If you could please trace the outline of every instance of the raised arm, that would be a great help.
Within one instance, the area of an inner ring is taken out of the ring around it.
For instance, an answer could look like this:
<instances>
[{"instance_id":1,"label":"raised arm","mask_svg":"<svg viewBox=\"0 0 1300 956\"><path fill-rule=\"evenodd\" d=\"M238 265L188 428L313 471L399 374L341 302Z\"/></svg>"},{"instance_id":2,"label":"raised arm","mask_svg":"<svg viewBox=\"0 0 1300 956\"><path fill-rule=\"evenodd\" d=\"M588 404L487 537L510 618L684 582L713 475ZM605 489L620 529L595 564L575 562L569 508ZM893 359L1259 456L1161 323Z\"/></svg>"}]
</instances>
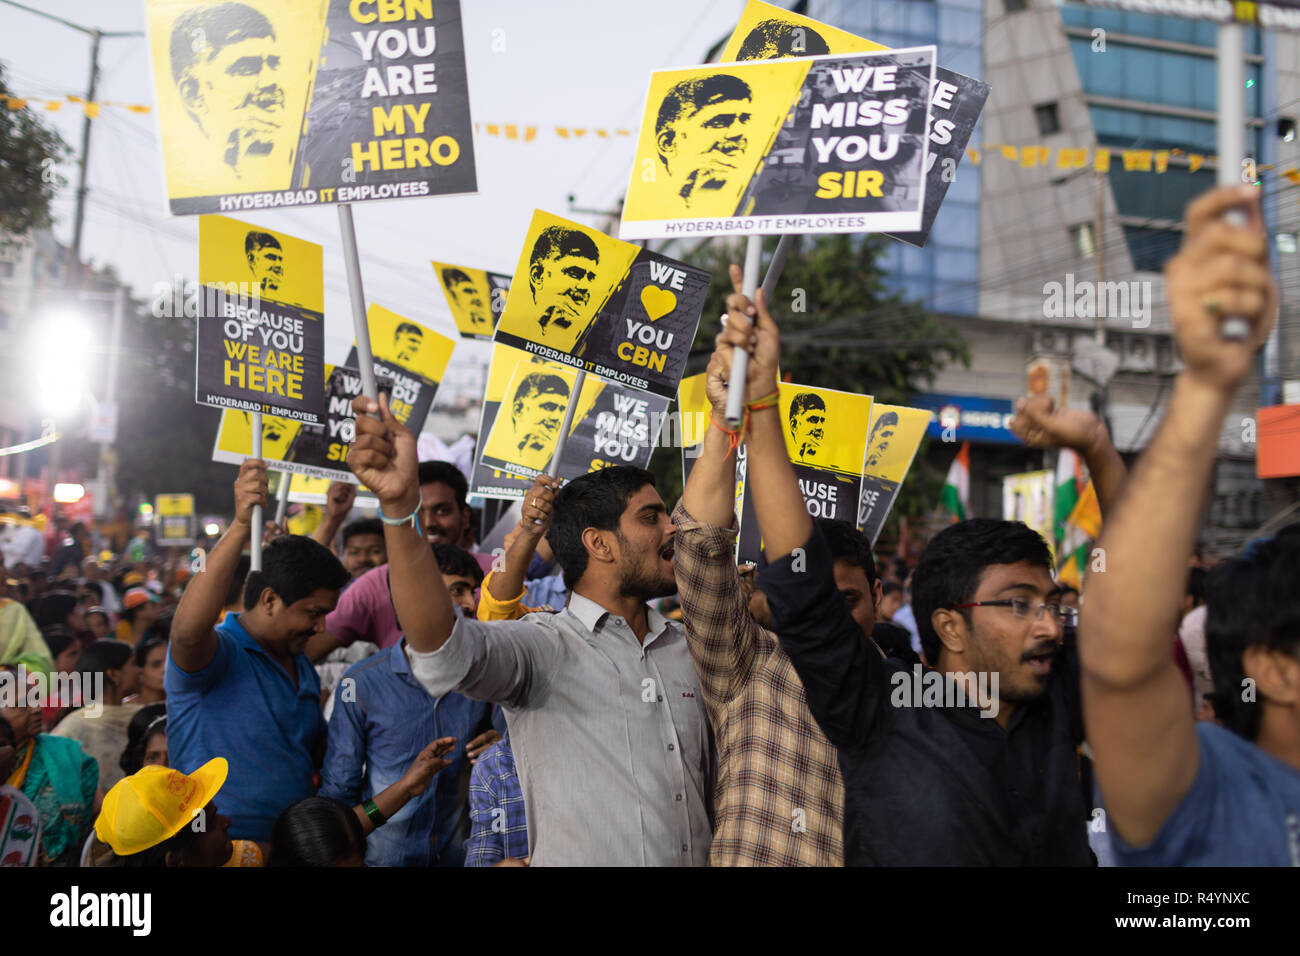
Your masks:
<instances>
[{"instance_id":1,"label":"raised arm","mask_svg":"<svg viewBox=\"0 0 1300 956\"><path fill-rule=\"evenodd\" d=\"M1081 680L1085 719L1097 778L1114 831L1131 846L1149 844L1192 785L1198 769L1198 744L1186 686L1174 663L1171 646L1176 631L1187 568L1211 482L1220 431L1234 393L1245 378L1275 319L1277 292L1268 270L1267 243L1255 189L1237 186L1211 191L1189 205L1183 249L1166 266L1167 291L1175 333L1185 367L1177 378L1164 421L1122 491L1098 543L1106 557L1106 571L1092 576L1080 630ZM1250 323L1249 339L1236 343L1219 338L1222 316L1241 316ZM1235 205L1249 208L1250 224L1243 228L1226 225L1220 216Z\"/></svg>"},{"instance_id":2,"label":"raised arm","mask_svg":"<svg viewBox=\"0 0 1300 956\"><path fill-rule=\"evenodd\" d=\"M312 534L312 538L335 553L334 540L344 521L351 510L355 501L357 490L356 485L349 482L333 481L327 491L323 520Z\"/></svg>"},{"instance_id":3,"label":"raised arm","mask_svg":"<svg viewBox=\"0 0 1300 956\"><path fill-rule=\"evenodd\" d=\"M485 582L486 589L495 601L502 602L517 601L522 597L528 568L540 542L549 527L555 492L558 486L557 479L543 475L538 477L526 494L521 509L521 520L507 540L503 568L494 567Z\"/></svg>"},{"instance_id":4,"label":"raised arm","mask_svg":"<svg viewBox=\"0 0 1300 956\"><path fill-rule=\"evenodd\" d=\"M182 671L192 673L203 670L216 654L218 639L213 626L225 603L225 598L242 552L250 539L253 507L266 504L268 499L267 467L262 459L245 459L234 485L235 509L234 520L212 551L204 559L203 568L190 580L174 613L169 646L172 659Z\"/></svg>"},{"instance_id":5,"label":"raised arm","mask_svg":"<svg viewBox=\"0 0 1300 956\"><path fill-rule=\"evenodd\" d=\"M1105 424L1091 411L1071 408L1057 409L1051 397L1044 395L1020 398L1016 404L1016 413L1011 423L1011 430L1031 447L1048 448L1068 448L1076 452L1086 464L1097 495L1099 509L1103 516L1109 515L1127 475L1127 469L1112 442Z\"/></svg>"},{"instance_id":6,"label":"raised arm","mask_svg":"<svg viewBox=\"0 0 1300 956\"><path fill-rule=\"evenodd\" d=\"M453 606L432 552L419 527L418 511L421 503L418 479L418 457L415 436L392 415L386 395L381 394L378 403L364 395L353 399L357 435L348 456L348 466L379 498L381 515L396 519L416 515L414 524L385 524L385 539L389 563L389 584L394 607L411 650L425 653L438 650L446 642L456 621Z\"/></svg>"},{"instance_id":7,"label":"raised arm","mask_svg":"<svg viewBox=\"0 0 1300 956\"><path fill-rule=\"evenodd\" d=\"M808 707L829 740L838 747L858 746L870 731L880 704L883 656L862 632L836 588L830 551L811 521L788 456L779 409L764 400L776 392L780 337L760 291L755 305L738 292L728 298L729 314L714 360L729 370L733 348L748 347L751 353L746 384L746 401L772 406L751 412L747 451L747 484L753 499L769 565L761 571L759 585L770 603L773 629L803 683ZM739 278L733 265L733 282Z\"/></svg>"},{"instance_id":8,"label":"raised arm","mask_svg":"<svg viewBox=\"0 0 1300 956\"><path fill-rule=\"evenodd\" d=\"M726 431L725 409L732 350L721 333L715 340L715 351L706 371L706 392L710 405L710 420L672 523L677 527L674 566L686 634L711 717L717 720L716 707L729 701L748 675L760 641L773 642L749 612L748 597L735 562L735 493L737 450ZM733 284L739 291L739 276L733 274Z\"/></svg>"}]
</instances>

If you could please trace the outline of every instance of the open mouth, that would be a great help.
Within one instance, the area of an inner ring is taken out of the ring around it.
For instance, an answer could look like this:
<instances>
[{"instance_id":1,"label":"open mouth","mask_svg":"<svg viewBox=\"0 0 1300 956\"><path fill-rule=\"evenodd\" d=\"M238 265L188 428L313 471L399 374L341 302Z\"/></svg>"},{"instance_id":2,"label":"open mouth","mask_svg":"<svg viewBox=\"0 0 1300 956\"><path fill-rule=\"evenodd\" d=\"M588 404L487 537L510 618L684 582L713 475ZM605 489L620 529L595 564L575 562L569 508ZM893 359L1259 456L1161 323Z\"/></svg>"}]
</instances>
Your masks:
<instances>
[{"instance_id":1,"label":"open mouth","mask_svg":"<svg viewBox=\"0 0 1300 956\"><path fill-rule=\"evenodd\" d=\"M659 555L663 560L671 561L675 552L674 544L670 543L659 550Z\"/></svg>"},{"instance_id":2,"label":"open mouth","mask_svg":"<svg viewBox=\"0 0 1300 956\"><path fill-rule=\"evenodd\" d=\"M1045 676L1050 674L1055 653L1055 647L1048 647L1025 656L1023 659L1033 674L1040 676Z\"/></svg>"}]
</instances>

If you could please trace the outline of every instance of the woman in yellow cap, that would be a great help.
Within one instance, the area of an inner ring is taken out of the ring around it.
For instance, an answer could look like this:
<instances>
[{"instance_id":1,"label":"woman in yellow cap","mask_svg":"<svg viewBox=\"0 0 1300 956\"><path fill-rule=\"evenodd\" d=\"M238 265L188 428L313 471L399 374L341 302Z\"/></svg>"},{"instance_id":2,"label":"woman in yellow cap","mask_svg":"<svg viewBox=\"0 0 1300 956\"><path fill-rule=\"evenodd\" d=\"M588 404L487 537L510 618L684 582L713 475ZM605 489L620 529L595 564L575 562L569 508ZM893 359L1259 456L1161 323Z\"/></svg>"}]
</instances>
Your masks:
<instances>
[{"instance_id":1,"label":"woman in yellow cap","mask_svg":"<svg viewBox=\"0 0 1300 956\"><path fill-rule=\"evenodd\" d=\"M227 760L217 756L188 775L160 766L148 766L118 782L106 795L94 828L99 841L111 847L116 860L100 864L130 867L181 867L262 866L261 850L254 842L232 841L227 833L231 820L219 814L214 799L227 777Z\"/></svg>"}]
</instances>

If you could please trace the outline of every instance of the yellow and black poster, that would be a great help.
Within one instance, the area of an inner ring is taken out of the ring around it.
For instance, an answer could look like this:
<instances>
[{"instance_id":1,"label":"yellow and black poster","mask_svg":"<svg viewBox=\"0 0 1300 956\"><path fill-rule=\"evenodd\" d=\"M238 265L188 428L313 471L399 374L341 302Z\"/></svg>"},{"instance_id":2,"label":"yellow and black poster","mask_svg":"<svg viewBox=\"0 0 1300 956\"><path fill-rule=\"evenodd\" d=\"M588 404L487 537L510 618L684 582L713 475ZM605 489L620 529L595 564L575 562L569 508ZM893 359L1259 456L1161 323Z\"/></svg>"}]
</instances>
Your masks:
<instances>
[{"instance_id":1,"label":"yellow and black poster","mask_svg":"<svg viewBox=\"0 0 1300 956\"><path fill-rule=\"evenodd\" d=\"M533 216L506 305L497 328L496 341L577 368L619 384L671 398L684 371L710 283L710 273L539 210Z\"/></svg>"},{"instance_id":2,"label":"yellow and black poster","mask_svg":"<svg viewBox=\"0 0 1300 956\"><path fill-rule=\"evenodd\" d=\"M432 262L433 267L451 310L456 327L462 337L483 340L491 340L504 307L511 283L511 276L444 263Z\"/></svg>"},{"instance_id":3,"label":"yellow and black poster","mask_svg":"<svg viewBox=\"0 0 1300 956\"><path fill-rule=\"evenodd\" d=\"M920 229L923 214L931 89L934 73L935 47L708 65L652 73L619 235L631 239L791 233L873 232ZM805 144L791 163L789 141Z\"/></svg>"},{"instance_id":4,"label":"yellow and black poster","mask_svg":"<svg viewBox=\"0 0 1300 956\"><path fill-rule=\"evenodd\" d=\"M928 409L873 404L856 525L873 544L878 537L928 427L931 413Z\"/></svg>"},{"instance_id":5,"label":"yellow and black poster","mask_svg":"<svg viewBox=\"0 0 1300 956\"><path fill-rule=\"evenodd\" d=\"M477 453L470 492L485 497L522 497L536 476L546 471L551 462L577 377L577 370L498 343L494 348L483 405ZM558 475L564 481L610 465L628 464L646 467L659 434L664 430L668 399L588 376L582 389L559 464Z\"/></svg>"},{"instance_id":6,"label":"yellow and black poster","mask_svg":"<svg viewBox=\"0 0 1300 956\"><path fill-rule=\"evenodd\" d=\"M445 374L456 343L453 339L433 331L410 319L377 305L371 305L366 312L373 358L373 366L379 388L388 390L394 416L417 435L422 431L439 384ZM344 365L354 369L361 367L355 342Z\"/></svg>"},{"instance_id":7,"label":"yellow and black poster","mask_svg":"<svg viewBox=\"0 0 1300 956\"><path fill-rule=\"evenodd\" d=\"M196 358L196 402L204 405L270 415L318 425L323 420L324 410L319 384L324 376L323 258L321 246L222 216L204 216L199 220L200 294Z\"/></svg>"},{"instance_id":8,"label":"yellow and black poster","mask_svg":"<svg viewBox=\"0 0 1300 956\"><path fill-rule=\"evenodd\" d=\"M812 517L855 521L862 482L863 467L873 400L871 396L781 382L779 386L779 412L785 434L787 453L796 473L808 512ZM738 554L741 561L760 562L762 552L761 535L747 483L740 491L741 502Z\"/></svg>"},{"instance_id":9,"label":"yellow and black poster","mask_svg":"<svg viewBox=\"0 0 1300 956\"><path fill-rule=\"evenodd\" d=\"M476 179L459 0L145 0L158 118L170 208L174 214L220 212L475 192Z\"/></svg>"},{"instance_id":10,"label":"yellow and black poster","mask_svg":"<svg viewBox=\"0 0 1300 956\"><path fill-rule=\"evenodd\" d=\"M193 494L160 494L155 497L154 516L158 543L162 546L188 547L193 545L195 532L195 503Z\"/></svg>"},{"instance_id":11,"label":"yellow and black poster","mask_svg":"<svg viewBox=\"0 0 1300 956\"><path fill-rule=\"evenodd\" d=\"M939 209L959 165L991 88L987 84L936 65L930 96L929 146L927 158L924 212L920 229L915 232L893 232L893 237L919 247L924 246ZM774 59L885 50L883 45L759 0L750 0L719 59L724 62ZM786 170L808 165L812 159L806 136L797 129L799 124L790 124L781 130L773 154ZM812 110L812 98L799 109Z\"/></svg>"}]
</instances>

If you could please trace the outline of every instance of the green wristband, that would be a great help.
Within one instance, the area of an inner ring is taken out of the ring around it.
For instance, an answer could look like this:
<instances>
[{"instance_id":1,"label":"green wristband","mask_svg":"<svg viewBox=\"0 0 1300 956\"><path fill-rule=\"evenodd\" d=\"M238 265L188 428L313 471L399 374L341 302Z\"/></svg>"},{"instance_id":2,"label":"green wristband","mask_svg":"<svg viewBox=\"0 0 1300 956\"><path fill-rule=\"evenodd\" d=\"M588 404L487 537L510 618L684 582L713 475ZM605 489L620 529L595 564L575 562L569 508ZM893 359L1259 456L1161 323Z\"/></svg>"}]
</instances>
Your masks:
<instances>
[{"instance_id":1,"label":"green wristband","mask_svg":"<svg viewBox=\"0 0 1300 956\"><path fill-rule=\"evenodd\" d=\"M372 799L368 799L363 802L362 807L364 811L376 828L381 826L387 821Z\"/></svg>"}]
</instances>

